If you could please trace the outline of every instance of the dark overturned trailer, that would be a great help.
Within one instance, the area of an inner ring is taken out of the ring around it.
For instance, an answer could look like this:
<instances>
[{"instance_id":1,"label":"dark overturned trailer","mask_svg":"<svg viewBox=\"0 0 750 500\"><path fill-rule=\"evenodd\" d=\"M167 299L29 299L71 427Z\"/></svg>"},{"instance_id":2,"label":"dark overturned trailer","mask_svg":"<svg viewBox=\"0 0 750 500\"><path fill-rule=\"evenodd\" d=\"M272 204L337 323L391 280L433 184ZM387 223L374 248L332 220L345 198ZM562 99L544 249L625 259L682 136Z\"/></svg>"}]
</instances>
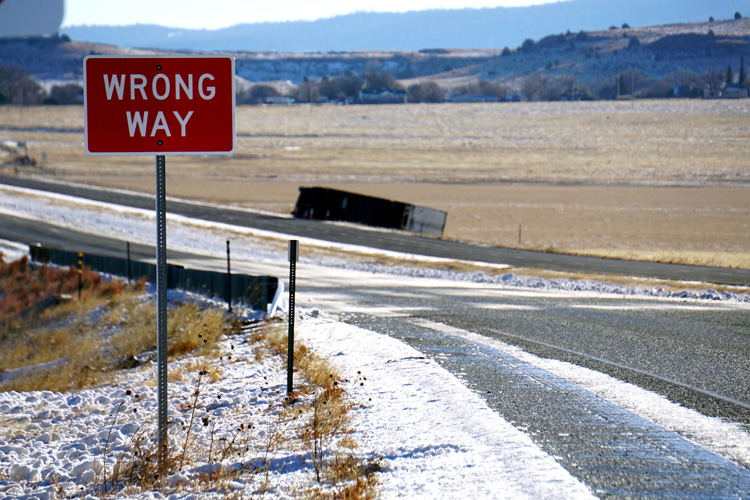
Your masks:
<instances>
[{"instance_id":1,"label":"dark overturned trailer","mask_svg":"<svg viewBox=\"0 0 750 500\"><path fill-rule=\"evenodd\" d=\"M447 214L446 212L395 201L332 189L319 187L299 187L300 193L293 214L297 218L320 220L353 222L378 227L404 230L424 234L441 236L444 230Z\"/></svg>"}]
</instances>

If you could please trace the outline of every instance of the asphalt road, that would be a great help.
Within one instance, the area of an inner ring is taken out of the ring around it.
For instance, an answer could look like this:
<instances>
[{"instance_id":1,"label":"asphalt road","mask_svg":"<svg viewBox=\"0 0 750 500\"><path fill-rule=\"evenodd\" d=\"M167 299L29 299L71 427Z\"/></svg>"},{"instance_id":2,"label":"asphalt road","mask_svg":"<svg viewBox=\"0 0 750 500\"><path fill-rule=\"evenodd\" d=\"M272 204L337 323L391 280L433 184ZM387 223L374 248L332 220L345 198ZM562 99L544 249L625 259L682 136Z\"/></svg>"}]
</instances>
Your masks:
<instances>
[{"instance_id":1,"label":"asphalt road","mask_svg":"<svg viewBox=\"0 0 750 500\"><path fill-rule=\"evenodd\" d=\"M524 361L488 343L474 340L471 333L516 346L545 358L560 359L601 371L668 397L672 401L710 415L737 421L750 428L750 415L750 312L745 305L611 297L489 287L430 287L417 283L413 286L353 283L332 280L319 283L298 283L299 291L326 309L340 307L341 320L403 340L459 377L505 419L531 436L533 440L601 498L744 498L750 490L750 469L717 455L684 437L584 389L570 381Z\"/></svg>"},{"instance_id":2,"label":"asphalt road","mask_svg":"<svg viewBox=\"0 0 750 500\"><path fill-rule=\"evenodd\" d=\"M348 226L255 213L224 207L216 207L182 201L167 199L167 212L205 220L272 231L296 237L308 237L340 243L441 258L465 260L547 270L604 274L683 281L692 281L732 285L750 285L750 270L738 270L709 267L640 262L567 255L511 249L426 237L398 232L377 231ZM0 175L0 183L9 185L58 193L98 201L145 209L155 209L154 196L118 191L111 191L32 178Z\"/></svg>"},{"instance_id":3,"label":"asphalt road","mask_svg":"<svg viewBox=\"0 0 750 500\"><path fill-rule=\"evenodd\" d=\"M549 358L565 360L602 371L659 393L680 404L747 425L750 421L750 315L746 306L735 304L595 296L466 284L431 286L420 280L368 279L354 280L333 269L325 276L306 280L304 267L299 267L297 289L306 302L334 312L338 311L341 320L402 339L458 376L504 418L523 431L601 498L741 498L750 488L750 470L579 387L572 382L534 366L487 344L463 337L457 331L474 332ZM1 216L0 238L100 253L122 254L122 241L53 226L45 222ZM130 250L143 258L153 259L154 249L140 244ZM196 259L188 254L172 252L169 259ZM239 271L244 263L234 262Z\"/></svg>"}]
</instances>

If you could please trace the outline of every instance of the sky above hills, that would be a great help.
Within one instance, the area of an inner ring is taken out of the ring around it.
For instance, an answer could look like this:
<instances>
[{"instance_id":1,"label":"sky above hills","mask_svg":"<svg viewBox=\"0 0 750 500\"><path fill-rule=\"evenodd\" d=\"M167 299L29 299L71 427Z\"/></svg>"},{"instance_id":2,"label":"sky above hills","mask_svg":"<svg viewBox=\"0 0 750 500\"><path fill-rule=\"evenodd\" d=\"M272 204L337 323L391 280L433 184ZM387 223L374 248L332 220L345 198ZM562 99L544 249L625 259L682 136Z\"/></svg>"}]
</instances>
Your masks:
<instances>
[{"instance_id":1,"label":"sky above hills","mask_svg":"<svg viewBox=\"0 0 750 500\"><path fill-rule=\"evenodd\" d=\"M557 0L382 0L378 2L358 3L347 3L335 0L320 0L314 3L307 0L277 0L273 2L248 2L244 0L158 0L130 0L126 2L103 2L99 0L66 0L63 27L86 25L111 25L154 24L172 27L196 29L216 29L243 23L250 23L321 19L356 12L401 12L422 10L497 7L519 7L557 2Z\"/></svg>"}]
</instances>

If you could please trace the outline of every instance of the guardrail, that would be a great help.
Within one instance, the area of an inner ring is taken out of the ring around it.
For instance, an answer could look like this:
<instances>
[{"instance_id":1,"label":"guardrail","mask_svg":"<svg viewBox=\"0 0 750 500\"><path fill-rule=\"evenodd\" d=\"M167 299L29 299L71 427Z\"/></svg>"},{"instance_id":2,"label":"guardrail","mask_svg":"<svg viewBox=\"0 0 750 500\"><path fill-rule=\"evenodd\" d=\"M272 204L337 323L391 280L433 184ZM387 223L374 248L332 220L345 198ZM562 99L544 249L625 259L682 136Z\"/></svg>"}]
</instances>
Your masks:
<instances>
[{"instance_id":1,"label":"guardrail","mask_svg":"<svg viewBox=\"0 0 750 500\"><path fill-rule=\"evenodd\" d=\"M167 287L171 289L182 289L218 298L227 302L247 304L254 310L266 312L269 304L274 302L279 283L278 278L269 276L256 276L232 273L229 277L229 287L227 283L228 274L214 271L187 269L182 266L167 264ZM83 264L96 271L125 277L131 280L145 277L149 282L156 283L156 265L117 257L89 254L83 254ZM32 260L43 263L51 263L62 266L77 266L80 258L79 253L31 245L29 247Z\"/></svg>"}]
</instances>

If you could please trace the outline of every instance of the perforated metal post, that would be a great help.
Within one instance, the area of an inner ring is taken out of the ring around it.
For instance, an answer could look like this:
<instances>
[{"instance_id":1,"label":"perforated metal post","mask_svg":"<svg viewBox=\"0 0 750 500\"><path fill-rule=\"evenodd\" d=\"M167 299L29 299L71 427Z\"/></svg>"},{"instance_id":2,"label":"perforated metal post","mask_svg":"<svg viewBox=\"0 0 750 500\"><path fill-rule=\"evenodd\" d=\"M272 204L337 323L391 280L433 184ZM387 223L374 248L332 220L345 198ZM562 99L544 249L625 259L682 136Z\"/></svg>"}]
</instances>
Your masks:
<instances>
[{"instance_id":1,"label":"perforated metal post","mask_svg":"<svg viewBox=\"0 0 750 500\"><path fill-rule=\"evenodd\" d=\"M157 232L157 318L158 322L157 339L158 412L158 438L160 466L165 466L168 447L167 424L167 290L166 198L165 175L165 155L156 155L156 210Z\"/></svg>"},{"instance_id":2,"label":"perforated metal post","mask_svg":"<svg viewBox=\"0 0 750 500\"><path fill-rule=\"evenodd\" d=\"M228 311L230 315L232 312L232 291L231 280L232 282L231 273L230 246L230 240L226 240L227 266L227 274L226 291L228 306Z\"/></svg>"},{"instance_id":3,"label":"perforated metal post","mask_svg":"<svg viewBox=\"0 0 750 500\"><path fill-rule=\"evenodd\" d=\"M296 263L299 259L299 248L297 240L289 240L289 248L290 276L289 281L289 322L288 345L287 382L287 396L289 397L293 390L293 371L294 349L294 330L295 308L295 293L296 271Z\"/></svg>"}]
</instances>

